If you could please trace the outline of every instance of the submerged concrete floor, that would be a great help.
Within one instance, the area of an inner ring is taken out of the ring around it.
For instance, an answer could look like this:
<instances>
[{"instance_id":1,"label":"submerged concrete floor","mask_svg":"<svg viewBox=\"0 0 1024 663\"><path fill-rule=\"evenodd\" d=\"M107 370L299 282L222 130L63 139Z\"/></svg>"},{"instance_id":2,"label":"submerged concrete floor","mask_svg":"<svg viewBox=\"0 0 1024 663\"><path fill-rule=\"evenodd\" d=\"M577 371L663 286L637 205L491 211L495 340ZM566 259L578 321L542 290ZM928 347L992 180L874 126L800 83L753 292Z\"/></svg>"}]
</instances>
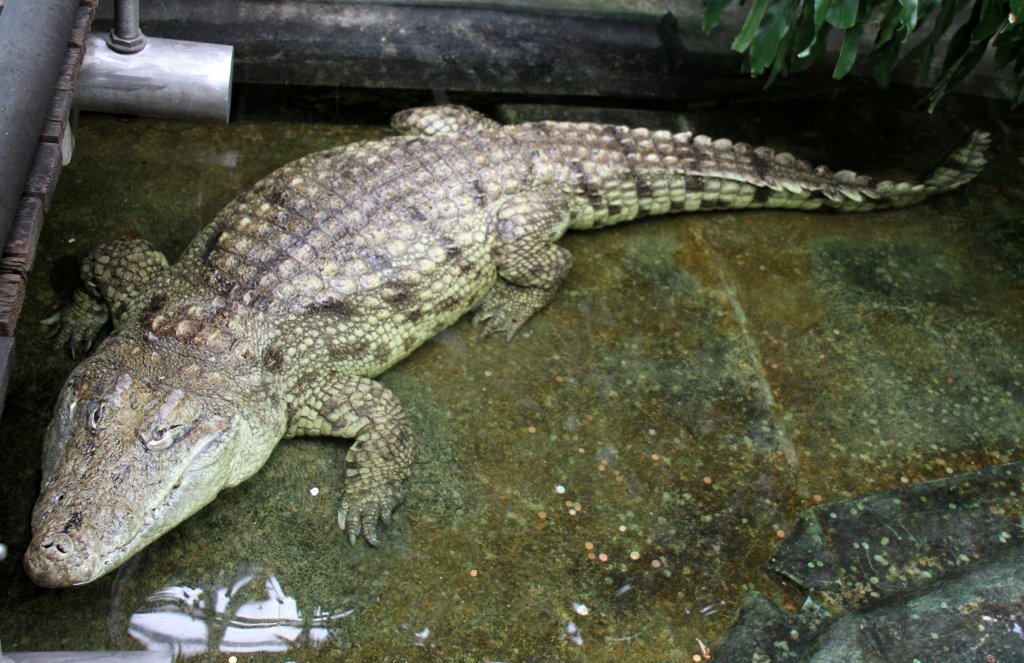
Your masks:
<instances>
[{"instance_id":1,"label":"submerged concrete floor","mask_svg":"<svg viewBox=\"0 0 1024 663\"><path fill-rule=\"evenodd\" d=\"M97 243L127 234L146 238L173 257L222 205L276 166L313 150L389 132L385 126L245 120L224 127L83 115L73 162L64 171L42 240L17 338L17 362L0 432L0 539L11 551L0 565L0 643L9 651L130 649L151 641L218 660L300 660L691 661L723 637L745 592L756 588L792 610L805 598L773 582L764 564L803 508L1024 458L1024 192L1024 119L999 103L953 98L932 115L909 109L913 97L870 93L667 114L504 106L506 117L597 115L771 145L817 162L891 178L924 173L974 126L993 131L992 162L979 179L963 190L909 209L848 216L794 212L744 211L663 218L564 238L576 262L560 296L513 340L478 340L467 320L460 321L381 378L401 399L422 441L408 497L379 549L349 546L334 522L346 443L324 439L287 441L253 479L229 491L117 572L86 587L60 591L37 589L20 570L31 508L39 483L39 448L53 402L72 363L41 341L36 322L70 299L80 258ZM1021 547L1023 534L1015 530L1006 545Z\"/></svg>"}]
</instances>

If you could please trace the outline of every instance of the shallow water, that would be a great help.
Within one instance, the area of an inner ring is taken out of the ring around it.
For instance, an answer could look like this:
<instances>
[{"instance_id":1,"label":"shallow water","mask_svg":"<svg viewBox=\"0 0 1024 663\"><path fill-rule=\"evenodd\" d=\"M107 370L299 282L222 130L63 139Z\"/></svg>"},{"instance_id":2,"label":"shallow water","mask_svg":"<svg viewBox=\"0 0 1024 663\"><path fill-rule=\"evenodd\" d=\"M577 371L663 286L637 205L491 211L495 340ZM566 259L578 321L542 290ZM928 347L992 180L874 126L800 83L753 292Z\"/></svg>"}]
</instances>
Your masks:
<instances>
[{"instance_id":1,"label":"shallow water","mask_svg":"<svg viewBox=\"0 0 1024 663\"><path fill-rule=\"evenodd\" d=\"M43 235L17 337L17 362L0 429L0 539L11 551L0 565L0 639L5 651L163 648L223 660L448 660L689 661L718 642L732 623L741 595L755 587L793 610L805 599L769 577L764 564L803 508L1020 459L1024 426L1024 209L1021 118L998 103L951 98L934 116L905 109L913 97L867 93L808 101L697 109L685 114L524 106L499 106L504 117L599 117L764 143L809 159L888 178L925 172L974 125L993 131L992 163L964 190L908 209L855 215L754 211L667 217L564 238L576 261L559 297L513 340L479 340L464 319L380 378L399 396L421 441L409 495L378 549L349 545L334 521L347 443L322 438L283 442L261 472L167 535L117 572L84 587L58 591L35 588L20 568L39 479L39 447L53 401L73 363L40 340L37 322L69 299L81 256L102 241L125 235L144 237L172 257L235 195L280 164L319 148L389 134L383 113L361 123L277 122L253 114L226 127L83 115L73 162L64 170ZM1021 546L1021 532L1013 532L1007 545Z\"/></svg>"}]
</instances>

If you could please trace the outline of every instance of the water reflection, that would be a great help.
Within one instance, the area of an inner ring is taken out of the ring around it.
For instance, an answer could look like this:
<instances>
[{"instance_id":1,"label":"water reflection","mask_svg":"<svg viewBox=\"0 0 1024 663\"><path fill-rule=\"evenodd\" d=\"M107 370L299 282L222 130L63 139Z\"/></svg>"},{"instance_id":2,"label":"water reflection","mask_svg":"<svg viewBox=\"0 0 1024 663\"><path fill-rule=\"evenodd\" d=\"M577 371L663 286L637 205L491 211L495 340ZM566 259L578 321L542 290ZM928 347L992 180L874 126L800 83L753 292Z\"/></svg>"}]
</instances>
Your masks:
<instances>
[{"instance_id":1,"label":"water reflection","mask_svg":"<svg viewBox=\"0 0 1024 663\"><path fill-rule=\"evenodd\" d=\"M219 650L225 653L287 652L298 645L315 648L324 644L335 632L339 621L351 615L354 610L332 613L316 606L310 616L304 616L298 607L297 601L286 593L275 576L264 579L261 588L256 574L247 574L230 586L208 590L184 586L170 586L146 598L148 607L130 616L128 633L148 650L169 652L184 658Z\"/></svg>"}]
</instances>

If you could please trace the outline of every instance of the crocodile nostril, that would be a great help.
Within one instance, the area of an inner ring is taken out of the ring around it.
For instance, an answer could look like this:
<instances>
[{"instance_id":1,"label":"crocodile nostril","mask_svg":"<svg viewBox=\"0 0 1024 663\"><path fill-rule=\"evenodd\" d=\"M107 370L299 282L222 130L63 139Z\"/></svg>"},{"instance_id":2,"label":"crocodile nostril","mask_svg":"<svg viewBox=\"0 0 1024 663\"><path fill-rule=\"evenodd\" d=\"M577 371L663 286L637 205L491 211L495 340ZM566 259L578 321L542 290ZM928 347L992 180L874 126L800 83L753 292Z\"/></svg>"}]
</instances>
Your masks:
<instances>
[{"instance_id":1,"label":"crocodile nostril","mask_svg":"<svg viewBox=\"0 0 1024 663\"><path fill-rule=\"evenodd\" d=\"M67 587L91 580L94 576L87 567L88 555L83 556L83 548L79 540L58 532L48 532L34 540L25 553L23 563L27 573L37 584L46 587Z\"/></svg>"},{"instance_id":2,"label":"crocodile nostril","mask_svg":"<svg viewBox=\"0 0 1024 663\"><path fill-rule=\"evenodd\" d=\"M58 538L52 538L40 544L40 548L46 550L46 556L51 559L58 559L68 554L72 547L69 541L63 541Z\"/></svg>"}]
</instances>

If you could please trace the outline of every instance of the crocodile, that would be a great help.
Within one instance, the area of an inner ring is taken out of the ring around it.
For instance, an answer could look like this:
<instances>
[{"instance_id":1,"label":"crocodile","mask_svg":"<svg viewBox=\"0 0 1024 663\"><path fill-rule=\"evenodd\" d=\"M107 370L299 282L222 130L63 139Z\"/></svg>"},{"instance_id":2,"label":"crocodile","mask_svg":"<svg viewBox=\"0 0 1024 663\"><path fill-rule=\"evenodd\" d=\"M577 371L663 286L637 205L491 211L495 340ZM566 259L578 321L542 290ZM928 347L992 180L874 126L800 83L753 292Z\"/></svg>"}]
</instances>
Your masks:
<instances>
[{"instance_id":1,"label":"crocodile","mask_svg":"<svg viewBox=\"0 0 1024 663\"><path fill-rule=\"evenodd\" d=\"M414 453L414 436L395 395L374 378L468 312L483 337L500 333L510 338L551 299L571 266L571 254L555 242L567 231L599 228L650 215L742 208L859 211L901 207L964 185L982 170L989 135L976 131L929 175L915 182L882 181L805 162L788 154L708 136L586 123L540 122L504 126L467 107L445 106L404 110L391 120L399 135L340 146L286 164L229 203L193 241L173 266L146 242L127 238L96 247L83 261L82 284L64 310L44 322L55 342L77 356L87 353L109 321L114 329L68 377L44 439L41 492L32 514L32 538L23 561L29 577L42 586L62 587L88 583L115 568L231 487L257 472L283 437L332 436L351 440L337 522L351 543L379 544L378 528L402 500Z\"/></svg>"}]
</instances>

